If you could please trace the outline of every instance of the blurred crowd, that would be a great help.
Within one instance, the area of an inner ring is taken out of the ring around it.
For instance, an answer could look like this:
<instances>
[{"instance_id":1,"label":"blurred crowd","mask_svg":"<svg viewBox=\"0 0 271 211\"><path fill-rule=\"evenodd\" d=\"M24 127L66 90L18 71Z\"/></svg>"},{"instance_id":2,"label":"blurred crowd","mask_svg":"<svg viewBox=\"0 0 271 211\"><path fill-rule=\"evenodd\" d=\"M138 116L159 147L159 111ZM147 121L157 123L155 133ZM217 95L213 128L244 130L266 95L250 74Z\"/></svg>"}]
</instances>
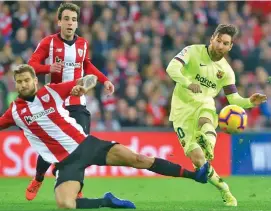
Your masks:
<instances>
[{"instance_id":1,"label":"blurred crowd","mask_svg":"<svg viewBox=\"0 0 271 211\"><path fill-rule=\"evenodd\" d=\"M196 2L178 1L166 1L162 2L144 1L138 2L134 1L124 2L109 1L85 2L76 2L81 8L81 14L77 33L87 39L90 44L92 63L110 79L116 87L116 93L112 96L106 96L101 85L96 88L88 98L87 106L92 115L92 130L119 130L123 127L151 126L172 127L168 119L171 96L175 84L167 75L165 70L169 62L183 47L193 44L208 44L213 31L219 23L230 23L238 26L240 33L234 43L234 47L227 58L236 74L236 79L239 92L242 96L248 97L255 92L265 92L270 99L260 107L248 110L249 114L249 128L271 127L271 86L268 82L268 78L271 73L271 2L230 2L226 1L212 2L200 1ZM56 13L56 9L61 2L52 1L42 2L0 2L0 113L2 113L16 96L12 74L12 70L16 65L27 62L40 40L44 37L58 32ZM217 98L217 108L220 109L228 103L222 93ZM39 76L40 80L42 87L43 77Z\"/></svg>"}]
</instances>

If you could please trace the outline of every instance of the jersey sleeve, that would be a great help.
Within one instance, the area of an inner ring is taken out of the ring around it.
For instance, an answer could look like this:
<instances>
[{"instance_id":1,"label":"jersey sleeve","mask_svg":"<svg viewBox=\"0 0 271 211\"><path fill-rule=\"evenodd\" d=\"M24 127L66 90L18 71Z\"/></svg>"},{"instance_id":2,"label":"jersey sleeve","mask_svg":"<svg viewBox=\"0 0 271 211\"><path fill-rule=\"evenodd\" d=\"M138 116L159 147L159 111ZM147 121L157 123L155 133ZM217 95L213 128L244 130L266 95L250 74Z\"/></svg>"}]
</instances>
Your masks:
<instances>
[{"instance_id":1,"label":"jersey sleeve","mask_svg":"<svg viewBox=\"0 0 271 211\"><path fill-rule=\"evenodd\" d=\"M92 74L97 76L98 77L98 81L103 84L105 81L109 81L109 79L101 72L90 62L89 55L89 47L88 47L87 47L85 59L83 64L84 70L86 75L88 75ZM88 46L88 44L86 45Z\"/></svg>"},{"instance_id":2,"label":"jersey sleeve","mask_svg":"<svg viewBox=\"0 0 271 211\"><path fill-rule=\"evenodd\" d=\"M59 94L63 101L69 96L70 96L71 90L72 92L73 87L77 85L77 81L75 80L73 81L65 82L57 84L51 84L47 85L47 86L55 91Z\"/></svg>"},{"instance_id":3,"label":"jersey sleeve","mask_svg":"<svg viewBox=\"0 0 271 211\"><path fill-rule=\"evenodd\" d=\"M16 125L15 121L14 120L12 114L12 112L11 105L8 110L0 117L0 130L5 129L11 126Z\"/></svg>"},{"instance_id":4,"label":"jersey sleeve","mask_svg":"<svg viewBox=\"0 0 271 211\"><path fill-rule=\"evenodd\" d=\"M173 58L181 62L183 65L184 66L188 64L190 59L190 55L192 50L192 46L188 46L186 47Z\"/></svg>"},{"instance_id":5,"label":"jersey sleeve","mask_svg":"<svg viewBox=\"0 0 271 211\"><path fill-rule=\"evenodd\" d=\"M229 95L235 93L237 93L237 89L235 83L236 83L235 79L235 75L232 69L230 67L229 71L228 71L223 83L223 88L225 95Z\"/></svg>"},{"instance_id":6,"label":"jersey sleeve","mask_svg":"<svg viewBox=\"0 0 271 211\"><path fill-rule=\"evenodd\" d=\"M191 84L191 81L187 80L189 79L183 75L181 70L183 66L183 64L182 64L175 59L172 59L169 64L166 70L166 71L170 77L172 79L177 83L178 83L182 86L186 88Z\"/></svg>"},{"instance_id":7,"label":"jersey sleeve","mask_svg":"<svg viewBox=\"0 0 271 211\"><path fill-rule=\"evenodd\" d=\"M48 74L50 71L50 65L47 65L41 64L45 62L45 59L49 57L49 53L50 43L51 40L50 37L46 37L39 43L36 49L29 60L28 64L33 67L36 73L39 74Z\"/></svg>"}]
</instances>

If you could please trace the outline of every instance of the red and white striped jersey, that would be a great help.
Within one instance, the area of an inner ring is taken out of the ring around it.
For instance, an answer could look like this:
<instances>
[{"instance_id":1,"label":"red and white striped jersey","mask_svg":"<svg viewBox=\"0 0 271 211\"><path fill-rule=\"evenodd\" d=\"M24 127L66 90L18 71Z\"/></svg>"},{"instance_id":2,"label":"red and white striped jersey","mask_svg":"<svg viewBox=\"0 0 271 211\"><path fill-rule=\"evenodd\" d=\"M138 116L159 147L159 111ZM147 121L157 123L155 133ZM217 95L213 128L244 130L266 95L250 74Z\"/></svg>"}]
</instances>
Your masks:
<instances>
[{"instance_id":1,"label":"red and white striped jersey","mask_svg":"<svg viewBox=\"0 0 271 211\"><path fill-rule=\"evenodd\" d=\"M11 14L8 14L0 13L0 31L2 35L3 36L7 36L11 35L12 31L12 19Z\"/></svg>"},{"instance_id":2,"label":"red and white striped jersey","mask_svg":"<svg viewBox=\"0 0 271 211\"><path fill-rule=\"evenodd\" d=\"M46 75L46 83L58 83L70 81L81 78L85 75L92 74L96 75L101 83L103 83L109 79L102 73L90 62L89 57L89 46L87 41L83 38L76 35L73 41L66 41L61 38L60 34L55 34L46 37L39 43L35 51L31 57L28 63L30 65L34 68L37 74L41 73ZM85 96L78 97L70 96L65 101L65 106L74 105L86 105L86 100ZM50 73L50 65L56 62L60 62L64 65L63 70L59 73Z\"/></svg>"},{"instance_id":3,"label":"red and white striped jersey","mask_svg":"<svg viewBox=\"0 0 271 211\"><path fill-rule=\"evenodd\" d=\"M45 86L38 91L33 101L26 101L20 98L11 103L10 107L0 119L0 129L6 128L12 125L16 125L22 129L26 138L27 138L32 147L43 157L43 159L51 163L60 162L70 154L84 141L87 136L80 125L76 123L76 120L70 117L68 111L63 106L63 101L69 96L71 89L76 85L75 81L57 84L52 84Z\"/></svg>"}]
</instances>

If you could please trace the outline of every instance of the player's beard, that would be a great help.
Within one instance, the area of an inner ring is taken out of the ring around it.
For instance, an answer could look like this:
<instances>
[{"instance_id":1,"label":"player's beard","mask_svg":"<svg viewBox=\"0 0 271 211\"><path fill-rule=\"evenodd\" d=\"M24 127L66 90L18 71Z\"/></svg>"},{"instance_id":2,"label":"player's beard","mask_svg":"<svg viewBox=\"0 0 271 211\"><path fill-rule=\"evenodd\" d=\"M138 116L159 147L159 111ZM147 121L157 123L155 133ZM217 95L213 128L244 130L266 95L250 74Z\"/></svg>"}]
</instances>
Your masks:
<instances>
[{"instance_id":1,"label":"player's beard","mask_svg":"<svg viewBox=\"0 0 271 211\"><path fill-rule=\"evenodd\" d=\"M32 97L36 94L37 88L34 82L31 87L33 87L27 91L23 92L24 91L19 91L19 97L23 99L27 99Z\"/></svg>"},{"instance_id":2,"label":"player's beard","mask_svg":"<svg viewBox=\"0 0 271 211\"><path fill-rule=\"evenodd\" d=\"M216 50L211 47L210 49L210 53L209 51L212 60L214 61L218 61L222 59L224 57L224 53L220 53L216 51Z\"/></svg>"}]
</instances>

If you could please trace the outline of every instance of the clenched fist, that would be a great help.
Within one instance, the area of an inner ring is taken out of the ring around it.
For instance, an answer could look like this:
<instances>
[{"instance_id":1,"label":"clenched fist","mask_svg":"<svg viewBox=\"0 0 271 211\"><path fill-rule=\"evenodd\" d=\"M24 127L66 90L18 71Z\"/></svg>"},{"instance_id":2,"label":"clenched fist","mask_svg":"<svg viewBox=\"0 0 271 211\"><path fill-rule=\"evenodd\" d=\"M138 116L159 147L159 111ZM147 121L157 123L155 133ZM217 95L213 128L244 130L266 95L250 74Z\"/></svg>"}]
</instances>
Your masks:
<instances>
[{"instance_id":1,"label":"clenched fist","mask_svg":"<svg viewBox=\"0 0 271 211\"><path fill-rule=\"evenodd\" d=\"M63 70L62 69L64 66L62 63L56 62L54 63L50 66L50 72L53 73L59 73Z\"/></svg>"},{"instance_id":2,"label":"clenched fist","mask_svg":"<svg viewBox=\"0 0 271 211\"><path fill-rule=\"evenodd\" d=\"M78 96L78 97L83 95L86 94L86 90L83 86L77 85L75 86L74 86L70 94L74 96Z\"/></svg>"},{"instance_id":3,"label":"clenched fist","mask_svg":"<svg viewBox=\"0 0 271 211\"><path fill-rule=\"evenodd\" d=\"M194 93L202 93L202 91L200 85L198 84L191 83L188 87L188 89L192 91Z\"/></svg>"}]
</instances>

